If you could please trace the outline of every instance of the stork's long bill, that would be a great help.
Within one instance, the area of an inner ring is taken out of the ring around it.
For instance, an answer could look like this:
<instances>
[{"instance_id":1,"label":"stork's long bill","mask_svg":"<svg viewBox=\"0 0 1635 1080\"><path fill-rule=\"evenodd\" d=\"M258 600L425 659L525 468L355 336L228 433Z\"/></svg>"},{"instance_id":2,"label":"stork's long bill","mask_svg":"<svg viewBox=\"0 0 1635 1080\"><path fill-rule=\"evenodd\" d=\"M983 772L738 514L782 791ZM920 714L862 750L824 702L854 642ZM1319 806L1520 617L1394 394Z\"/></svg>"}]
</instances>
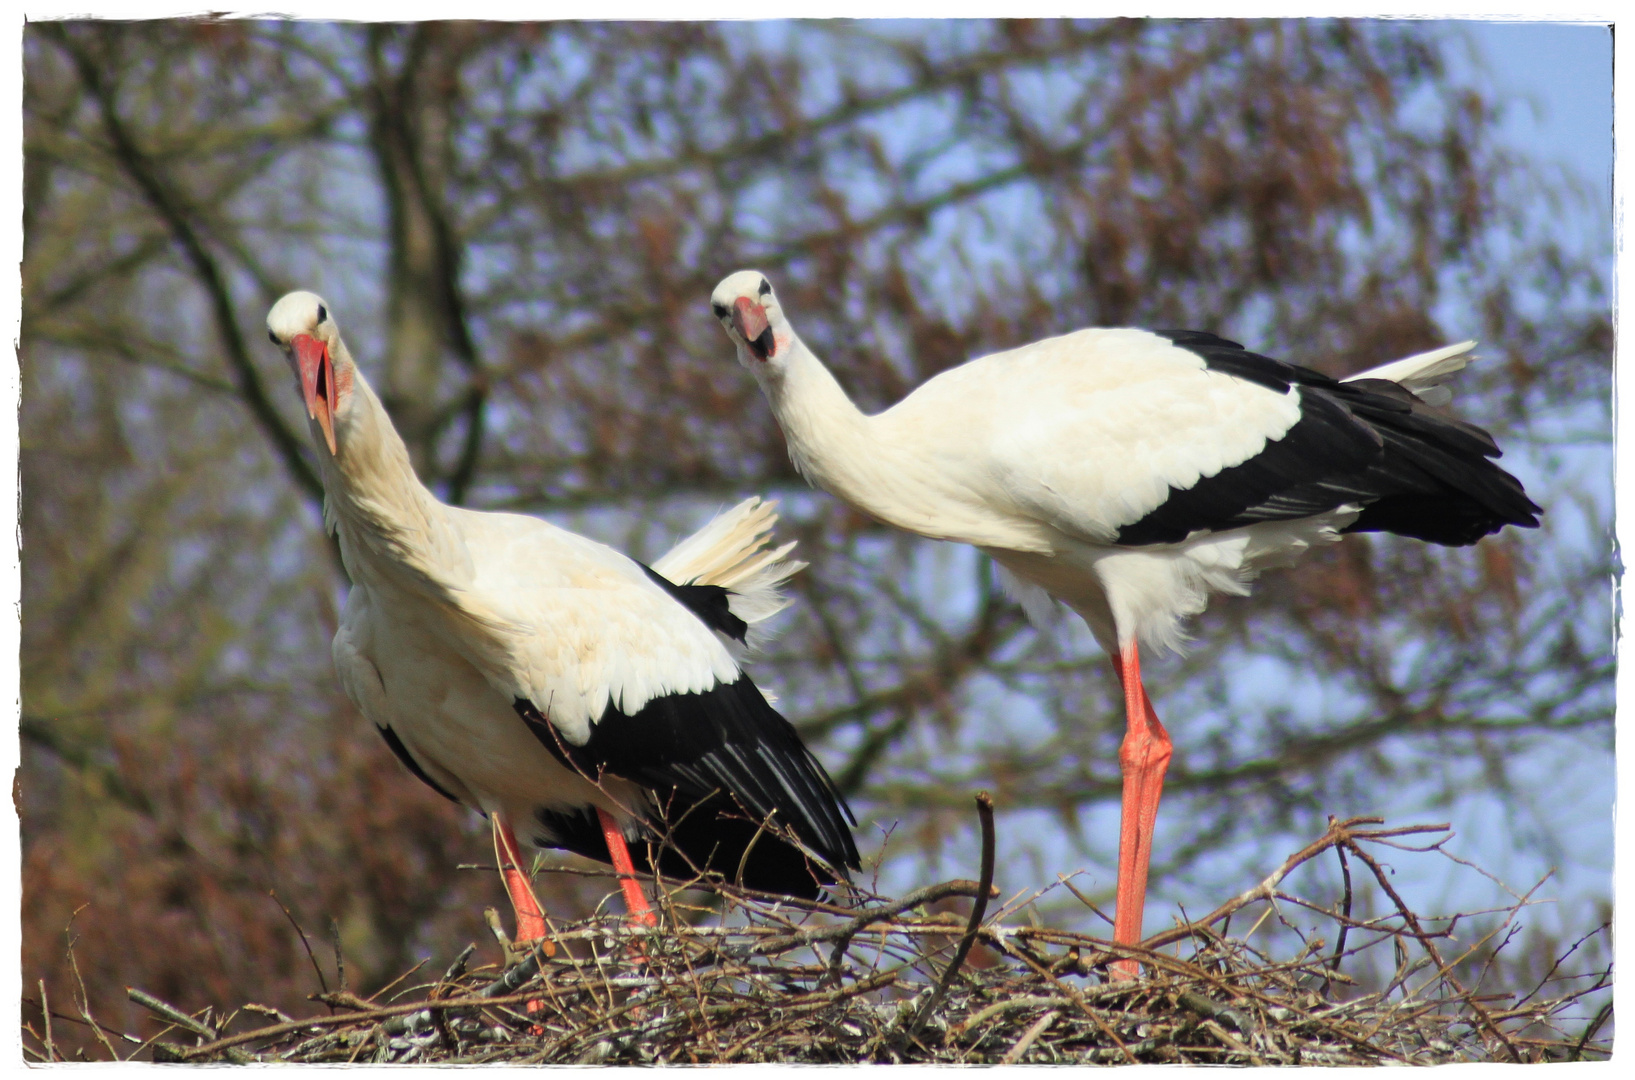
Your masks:
<instances>
[{"instance_id":1,"label":"stork's long bill","mask_svg":"<svg viewBox=\"0 0 1635 1080\"><path fill-rule=\"evenodd\" d=\"M731 317L735 328L747 344L752 353L761 361L766 361L775 350L774 336L763 306L747 297L739 297L734 304Z\"/></svg>"},{"instance_id":2,"label":"stork's long bill","mask_svg":"<svg viewBox=\"0 0 1635 1080\"><path fill-rule=\"evenodd\" d=\"M296 358L304 400L309 417L317 422L322 430L329 451L333 456L337 451L333 414L335 391L334 370L327 345L309 334L297 334L290 339L290 346Z\"/></svg>"}]
</instances>

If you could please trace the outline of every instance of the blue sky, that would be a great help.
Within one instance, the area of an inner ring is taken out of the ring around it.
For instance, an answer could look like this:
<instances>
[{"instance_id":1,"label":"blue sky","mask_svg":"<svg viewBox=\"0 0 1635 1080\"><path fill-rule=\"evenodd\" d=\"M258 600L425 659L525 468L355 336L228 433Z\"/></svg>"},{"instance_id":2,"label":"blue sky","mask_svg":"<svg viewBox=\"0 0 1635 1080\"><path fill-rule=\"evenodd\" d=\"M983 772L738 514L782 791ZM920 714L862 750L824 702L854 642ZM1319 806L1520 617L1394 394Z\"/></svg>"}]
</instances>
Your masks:
<instances>
[{"instance_id":1,"label":"blue sky","mask_svg":"<svg viewBox=\"0 0 1635 1080\"><path fill-rule=\"evenodd\" d=\"M1612 127L1612 32L1608 26L1554 23L1481 22L1464 24L1486 62L1485 76L1498 89L1524 99L1535 107L1512 107L1506 115L1505 132L1510 142L1542 159L1559 160L1585 180L1600 185L1603 205L1609 207L1613 156Z\"/></svg>"}]
</instances>

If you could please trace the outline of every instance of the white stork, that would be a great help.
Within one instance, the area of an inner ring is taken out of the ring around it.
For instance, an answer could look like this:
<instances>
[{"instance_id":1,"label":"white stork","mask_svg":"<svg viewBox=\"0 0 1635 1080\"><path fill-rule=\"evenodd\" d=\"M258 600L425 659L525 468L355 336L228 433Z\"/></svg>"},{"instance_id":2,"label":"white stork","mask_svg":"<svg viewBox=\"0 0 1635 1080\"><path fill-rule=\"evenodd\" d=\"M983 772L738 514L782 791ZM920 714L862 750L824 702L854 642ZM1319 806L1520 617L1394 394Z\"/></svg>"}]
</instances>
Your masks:
<instances>
[{"instance_id":1,"label":"white stork","mask_svg":"<svg viewBox=\"0 0 1635 1080\"><path fill-rule=\"evenodd\" d=\"M811 898L859 865L844 800L788 722L766 702L734 656L752 626L786 606L777 586L805 564L785 559L794 544L768 550L774 507L752 498L714 520L648 568L610 548L532 517L444 506L419 482L389 416L355 364L324 301L308 291L282 297L267 316L269 335L292 365L310 423L326 495L324 513L352 584L332 648L337 672L347 694L411 773L444 795L489 817L522 942L545 936L543 916L527 882L518 836L535 848L561 848L615 865L633 918L651 925L652 915L632 874L653 869L682 878L710 870L754 888ZM826 864L810 861L789 834Z\"/></svg>"},{"instance_id":2,"label":"white stork","mask_svg":"<svg viewBox=\"0 0 1635 1080\"><path fill-rule=\"evenodd\" d=\"M793 330L764 274L741 270L719 283L711 306L771 404L796 467L807 479L875 519L922 536L974 544L1007 571L1007 583L1035 616L1055 597L1082 616L1115 665L1124 690L1128 729L1120 751L1123 791L1114 941L1139 941L1153 827L1171 745L1141 683L1138 647L1175 649L1183 640L1182 621L1204 609L1211 592L1245 595L1253 577L1347 531L1380 530L1447 545L1468 545L1508 524L1536 527L1538 512L1518 481L1489 460L1501 453L1486 432L1428 409L1451 398L1437 380L1465 366L1473 341L1403 359L1343 381L1265 357L1209 333L1090 328L970 361L937 375L890 409L865 416ZM1135 974L1128 960L1114 970Z\"/></svg>"}]
</instances>

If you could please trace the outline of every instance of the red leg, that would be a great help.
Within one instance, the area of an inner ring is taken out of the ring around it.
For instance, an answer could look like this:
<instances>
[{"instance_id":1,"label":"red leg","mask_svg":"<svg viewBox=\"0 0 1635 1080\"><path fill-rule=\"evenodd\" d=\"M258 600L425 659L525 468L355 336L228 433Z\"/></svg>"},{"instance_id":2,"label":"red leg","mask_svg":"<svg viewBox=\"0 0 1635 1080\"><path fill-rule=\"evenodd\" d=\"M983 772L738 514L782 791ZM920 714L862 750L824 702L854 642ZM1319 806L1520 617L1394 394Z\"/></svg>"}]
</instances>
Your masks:
<instances>
[{"instance_id":1,"label":"red leg","mask_svg":"<svg viewBox=\"0 0 1635 1080\"><path fill-rule=\"evenodd\" d=\"M1142 938L1143 912L1152 841L1164 775L1172 754L1171 741L1155 712L1141 682L1138 648L1134 641L1120 650L1118 672L1123 685L1127 716L1127 732L1119 750L1123 784L1118 879L1115 914L1114 941L1121 944L1137 944ZM1134 978L1140 968L1135 960L1122 960L1111 965L1115 977Z\"/></svg>"},{"instance_id":2,"label":"red leg","mask_svg":"<svg viewBox=\"0 0 1635 1080\"><path fill-rule=\"evenodd\" d=\"M620 876L620 882L631 922L638 925L651 927L657 925L657 919L634 876L635 871L622 831L611 814L599 807L597 813L614 868Z\"/></svg>"},{"instance_id":3,"label":"red leg","mask_svg":"<svg viewBox=\"0 0 1635 1080\"><path fill-rule=\"evenodd\" d=\"M547 937L543 913L524 871L519 845L511 828L498 812L490 814L497 858L505 885L514 909L516 930L513 942L516 946L538 940L544 956L555 956L556 947ZM538 1013L544 1009L543 1000L531 1000L525 1003L527 1013ZM543 1034L543 1028L535 1024L534 1034Z\"/></svg>"},{"instance_id":4,"label":"red leg","mask_svg":"<svg viewBox=\"0 0 1635 1080\"><path fill-rule=\"evenodd\" d=\"M515 942L520 943L546 938L546 928L543 913L524 871L519 846L511 827L495 812L491 817L496 845L496 851L504 882L515 912L516 924Z\"/></svg>"}]
</instances>

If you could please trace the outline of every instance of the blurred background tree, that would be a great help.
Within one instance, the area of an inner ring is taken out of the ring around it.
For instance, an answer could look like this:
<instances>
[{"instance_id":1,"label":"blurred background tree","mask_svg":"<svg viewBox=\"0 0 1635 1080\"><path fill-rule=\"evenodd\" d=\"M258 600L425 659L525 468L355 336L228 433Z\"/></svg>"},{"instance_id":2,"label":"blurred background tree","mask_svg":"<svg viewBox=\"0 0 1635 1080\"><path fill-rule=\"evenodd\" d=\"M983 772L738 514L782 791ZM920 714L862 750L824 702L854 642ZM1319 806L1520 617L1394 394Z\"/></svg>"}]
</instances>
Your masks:
<instances>
[{"instance_id":1,"label":"blurred background tree","mask_svg":"<svg viewBox=\"0 0 1635 1080\"><path fill-rule=\"evenodd\" d=\"M317 986L281 903L318 939L333 920L352 984L372 991L427 956L436 968L482 932L480 909L501 897L494 876L455 868L485 859L485 828L404 774L337 689L327 649L345 582L319 523L319 490L290 376L261 329L270 302L293 286L321 290L389 406L428 485L452 503L536 512L649 558L733 499L769 493L809 562L778 640L754 668L852 797L883 889L971 871L969 792L988 786L1001 806L1002 884L1014 891L1083 867L1079 889L1105 901L1113 888L1121 714L1109 669L1075 618L1032 629L975 552L886 532L800 482L767 409L707 310L713 283L744 265L767 270L802 332L864 406L878 407L965 358L1086 325L1197 326L1337 375L1470 335L1485 357L1458 385L1459 414L1492 428L1546 513L1545 528L1456 552L1360 535L1263 580L1253 599L1216 600L1189 655L1153 665L1149 681L1177 742L1156 844L1152 909L1206 908L1257 878L1331 814L1451 815L1489 866L1517 881L1574 860L1573 832L1611 833L1610 243L1574 246L1553 226L1582 193L1544 180L1494 139L1499 104L1447 78L1449 35L1411 23L1244 22L387 25L195 21L139 24L31 23L25 30L25 227L22 374L23 977L65 1003L75 988L62 933L71 918L86 989L100 1019L135 1030L121 987L134 983L184 1007L252 1000L292 1010ZM1592 930L1611 898L1604 860L1537 931L1547 938ZM597 903L601 886L544 875L546 906L574 915ZM1040 902L1051 918L1093 920L1060 889ZM1423 880L1429 897L1463 899L1452 884Z\"/></svg>"}]
</instances>

